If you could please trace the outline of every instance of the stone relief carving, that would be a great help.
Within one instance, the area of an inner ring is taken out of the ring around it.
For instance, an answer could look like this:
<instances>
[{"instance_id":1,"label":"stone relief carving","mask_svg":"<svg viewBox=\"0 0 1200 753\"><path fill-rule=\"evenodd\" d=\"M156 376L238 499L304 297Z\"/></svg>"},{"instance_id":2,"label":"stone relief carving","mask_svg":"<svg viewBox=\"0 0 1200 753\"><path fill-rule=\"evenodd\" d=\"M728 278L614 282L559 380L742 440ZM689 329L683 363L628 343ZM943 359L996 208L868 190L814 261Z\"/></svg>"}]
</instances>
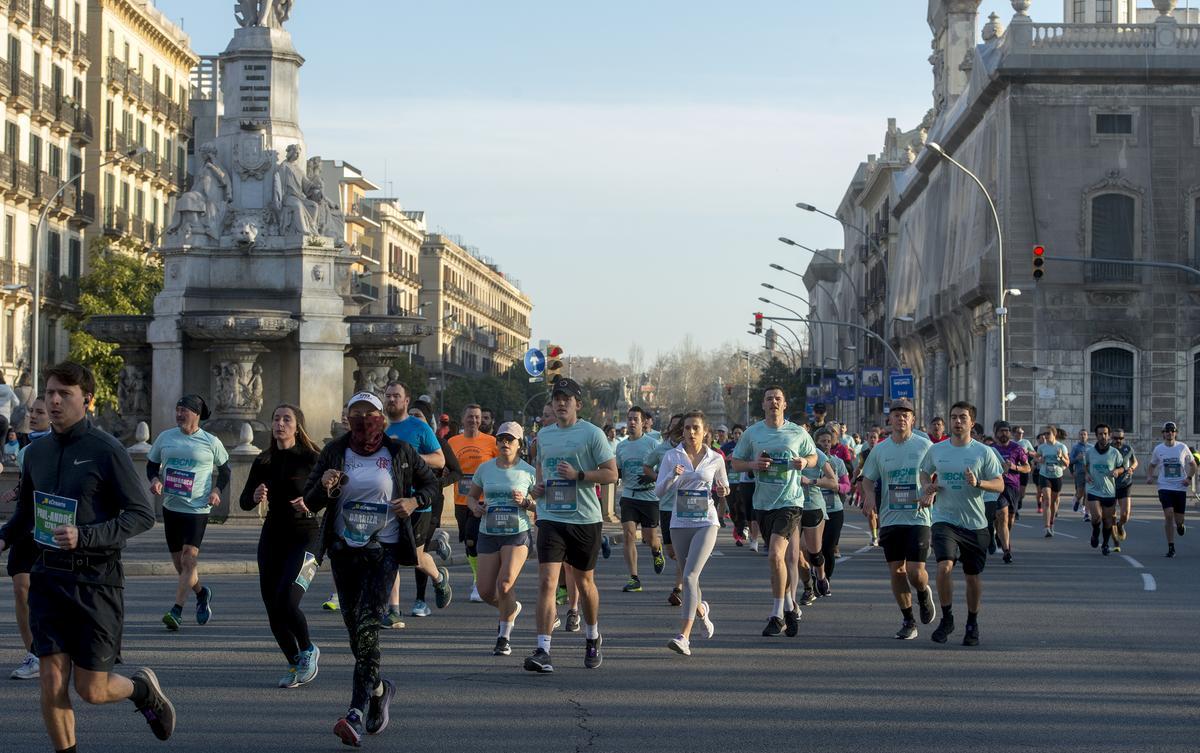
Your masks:
<instances>
[{"instance_id":1,"label":"stone relief carving","mask_svg":"<svg viewBox=\"0 0 1200 753\"><path fill-rule=\"evenodd\" d=\"M233 147L233 160L239 176L244 180L262 180L274 164L275 151L263 149L262 135L250 135L240 139Z\"/></svg>"},{"instance_id":2,"label":"stone relief carving","mask_svg":"<svg viewBox=\"0 0 1200 753\"><path fill-rule=\"evenodd\" d=\"M1087 296L1090 305L1114 305L1123 307L1131 305L1137 297L1136 293L1129 291L1114 291L1103 290L1099 291L1088 291Z\"/></svg>"},{"instance_id":3,"label":"stone relief carving","mask_svg":"<svg viewBox=\"0 0 1200 753\"><path fill-rule=\"evenodd\" d=\"M126 365L121 372L118 383L118 406L120 415L128 417L145 415L149 414L150 400L150 394L149 383L144 369L133 365Z\"/></svg>"},{"instance_id":4,"label":"stone relief carving","mask_svg":"<svg viewBox=\"0 0 1200 753\"><path fill-rule=\"evenodd\" d=\"M295 0L239 0L235 6L235 19L242 28L257 26L282 29L284 24L289 19Z\"/></svg>"},{"instance_id":5,"label":"stone relief carving","mask_svg":"<svg viewBox=\"0 0 1200 753\"><path fill-rule=\"evenodd\" d=\"M298 164L300 149L297 144L287 146L286 159L276 167L273 178L272 209L276 212L278 219L278 231L281 235L298 234L305 236L316 235L315 204L308 199L305 193L305 177L300 171Z\"/></svg>"},{"instance_id":6,"label":"stone relief carving","mask_svg":"<svg viewBox=\"0 0 1200 753\"><path fill-rule=\"evenodd\" d=\"M944 91L943 72L945 57L944 51L937 48L936 39L932 44L934 50L928 60L932 67L934 78L933 98L936 112L941 112L946 104L946 100Z\"/></svg>"},{"instance_id":7,"label":"stone relief carving","mask_svg":"<svg viewBox=\"0 0 1200 753\"><path fill-rule=\"evenodd\" d=\"M204 235L215 241L219 240L231 215L233 197L228 172L217 162L217 147L209 141L200 147L202 165L194 177L191 190L184 193L177 202L173 219L167 231L167 235L181 238L193 235Z\"/></svg>"},{"instance_id":8,"label":"stone relief carving","mask_svg":"<svg viewBox=\"0 0 1200 753\"><path fill-rule=\"evenodd\" d=\"M305 196L313 205L317 232L321 235L333 238L337 247L343 245L345 236L345 222L344 215L337 203L327 198L324 184L320 171L321 157L313 157L308 160L306 176L303 184Z\"/></svg>"},{"instance_id":9,"label":"stone relief carving","mask_svg":"<svg viewBox=\"0 0 1200 753\"><path fill-rule=\"evenodd\" d=\"M247 363L242 360L222 360L212 367L215 384L214 395L218 414L234 413L255 415L262 410L264 390L261 365L254 363L247 368Z\"/></svg>"}]
</instances>

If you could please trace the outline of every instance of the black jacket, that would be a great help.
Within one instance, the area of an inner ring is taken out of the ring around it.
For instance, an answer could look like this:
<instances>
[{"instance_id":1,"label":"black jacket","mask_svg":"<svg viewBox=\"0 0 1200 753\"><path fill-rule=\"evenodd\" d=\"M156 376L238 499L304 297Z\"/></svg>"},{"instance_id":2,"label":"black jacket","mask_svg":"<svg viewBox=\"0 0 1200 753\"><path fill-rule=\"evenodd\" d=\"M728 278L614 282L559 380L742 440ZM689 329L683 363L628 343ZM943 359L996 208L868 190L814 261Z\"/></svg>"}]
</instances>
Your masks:
<instances>
[{"instance_id":1,"label":"black jacket","mask_svg":"<svg viewBox=\"0 0 1200 753\"><path fill-rule=\"evenodd\" d=\"M382 448L387 449L392 458L393 499L411 496L417 499L417 509L430 506L436 497L441 495L441 489L433 470L407 442L384 435ZM351 437L348 433L328 443L322 451L308 479L304 495L306 507L315 512L324 510L320 548L316 555L320 562L336 538L336 517L340 500L330 499L321 480L325 471L331 469L343 471L345 455ZM413 542L412 524L408 519L401 519L401 543ZM413 552L404 552L400 563L406 565L415 564L415 546Z\"/></svg>"},{"instance_id":2,"label":"black jacket","mask_svg":"<svg viewBox=\"0 0 1200 753\"><path fill-rule=\"evenodd\" d=\"M266 522L286 528L316 528L320 522L318 518L296 512L290 504L291 500L304 496L310 474L319 457L317 453L298 444L287 450L275 450L269 454L269 463L267 453L260 454L253 462L239 500L240 507L247 511L255 509L254 492L260 484L266 484L268 491Z\"/></svg>"},{"instance_id":3,"label":"black jacket","mask_svg":"<svg viewBox=\"0 0 1200 753\"><path fill-rule=\"evenodd\" d=\"M76 523L79 530L79 545L71 554L83 556L73 570L45 569L40 559L32 568L35 573L41 572L78 581L120 586L124 580L118 557L128 539L153 527L155 520L151 499L143 479L135 470L128 452L115 438L96 427L86 417L65 432L53 432L42 440L31 443L26 450L16 513L0 532L0 537L9 542L8 531L20 533L32 530L34 519L34 492L39 491L77 500Z\"/></svg>"}]
</instances>

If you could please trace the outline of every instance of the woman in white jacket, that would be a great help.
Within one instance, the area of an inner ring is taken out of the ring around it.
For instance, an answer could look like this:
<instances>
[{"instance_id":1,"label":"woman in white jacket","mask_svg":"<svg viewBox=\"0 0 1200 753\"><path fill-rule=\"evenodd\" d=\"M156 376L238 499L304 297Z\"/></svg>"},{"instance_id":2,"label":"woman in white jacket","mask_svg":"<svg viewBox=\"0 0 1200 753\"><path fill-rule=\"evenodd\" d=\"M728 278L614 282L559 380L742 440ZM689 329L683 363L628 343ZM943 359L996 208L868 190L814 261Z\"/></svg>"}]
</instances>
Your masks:
<instances>
[{"instance_id":1,"label":"woman in white jacket","mask_svg":"<svg viewBox=\"0 0 1200 753\"><path fill-rule=\"evenodd\" d=\"M718 496L728 495L729 487L724 461L721 455L710 447L710 434L703 411L693 411L685 414L682 432L683 441L665 454L660 464L655 493L663 503L669 502L673 511L670 524L672 540L683 573L682 618L680 633L667 644L669 648L685 656L691 656L690 637L695 619L701 619L707 637L711 638L714 633L710 607L702 598L699 581L700 575L714 549L720 522L713 502L714 491Z\"/></svg>"}]
</instances>

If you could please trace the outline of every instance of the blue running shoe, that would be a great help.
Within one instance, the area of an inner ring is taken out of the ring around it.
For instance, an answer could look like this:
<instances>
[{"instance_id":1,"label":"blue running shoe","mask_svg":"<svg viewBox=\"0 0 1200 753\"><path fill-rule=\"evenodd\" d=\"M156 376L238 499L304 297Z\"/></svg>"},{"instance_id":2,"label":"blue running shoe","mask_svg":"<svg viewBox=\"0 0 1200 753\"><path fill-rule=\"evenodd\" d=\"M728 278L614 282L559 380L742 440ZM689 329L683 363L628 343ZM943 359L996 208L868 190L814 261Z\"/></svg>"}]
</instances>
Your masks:
<instances>
[{"instance_id":1,"label":"blue running shoe","mask_svg":"<svg viewBox=\"0 0 1200 753\"><path fill-rule=\"evenodd\" d=\"M197 595L196 618L196 622L200 625L204 625L208 623L212 616L212 610L210 604L212 596L212 590L205 585Z\"/></svg>"},{"instance_id":2,"label":"blue running shoe","mask_svg":"<svg viewBox=\"0 0 1200 753\"><path fill-rule=\"evenodd\" d=\"M306 684L315 679L318 673L318 663L320 655L319 648L314 642L309 648L301 652L297 658L296 673L296 684L301 685Z\"/></svg>"}]
</instances>

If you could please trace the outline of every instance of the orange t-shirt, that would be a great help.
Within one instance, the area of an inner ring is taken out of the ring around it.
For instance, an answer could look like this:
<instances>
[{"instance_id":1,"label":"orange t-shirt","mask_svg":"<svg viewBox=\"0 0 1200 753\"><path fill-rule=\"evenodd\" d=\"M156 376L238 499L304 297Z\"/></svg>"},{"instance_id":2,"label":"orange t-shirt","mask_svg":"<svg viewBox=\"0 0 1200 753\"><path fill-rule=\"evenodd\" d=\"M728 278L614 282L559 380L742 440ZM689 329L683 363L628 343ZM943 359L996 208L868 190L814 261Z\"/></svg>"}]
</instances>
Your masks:
<instances>
[{"instance_id":1,"label":"orange t-shirt","mask_svg":"<svg viewBox=\"0 0 1200 753\"><path fill-rule=\"evenodd\" d=\"M481 433L476 437L470 439L461 434L452 437L448 440L448 444L458 460L463 474L455 490L455 505L465 505L467 501L466 492L469 488L472 476L481 465L489 460L498 457L498 452L495 437Z\"/></svg>"}]
</instances>

